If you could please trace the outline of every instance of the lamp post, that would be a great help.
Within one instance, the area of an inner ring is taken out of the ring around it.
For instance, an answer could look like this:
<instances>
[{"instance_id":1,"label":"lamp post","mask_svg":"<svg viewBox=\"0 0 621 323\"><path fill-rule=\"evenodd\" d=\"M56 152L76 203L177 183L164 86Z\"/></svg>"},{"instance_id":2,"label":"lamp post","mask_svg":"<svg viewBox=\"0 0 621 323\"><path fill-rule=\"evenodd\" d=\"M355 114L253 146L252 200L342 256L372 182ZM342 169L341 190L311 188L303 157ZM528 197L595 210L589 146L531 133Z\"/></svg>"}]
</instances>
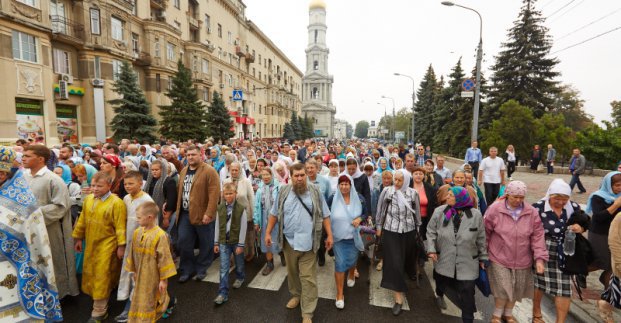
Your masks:
<instances>
[{"instance_id":1,"label":"lamp post","mask_svg":"<svg viewBox=\"0 0 621 323\"><path fill-rule=\"evenodd\" d=\"M415 116L414 118L415 110L416 89L414 78L408 75L403 74L399 73L394 73L395 76L402 76L408 78L412 81L413 90L412 91L412 130L411 137L413 147L416 143L415 138Z\"/></svg>"},{"instance_id":2,"label":"lamp post","mask_svg":"<svg viewBox=\"0 0 621 323\"><path fill-rule=\"evenodd\" d=\"M382 95L382 98L391 100L393 105L393 109L392 114L393 114L392 127L392 138L396 143L396 124L395 107L395 103L394 98Z\"/></svg>"},{"instance_id":3,"label":"lamp post","mask_svg":"<svg viewBox=\"0 0 621 323\"><path fill-rule=\"evenodd\" d=\"M387 106L385 104L378 102L377 103L377 104L383 106L385 111L384 116L385 118L387 115ZM383 139L386 139L386 136L383 132L382 135ZM378 128L379 126L379 121L378 123Z\"/></svg>"},{"instance_id":4,"label":"lamp post","mask_svg":"<svg viewBox=\"0 0 621 323\"><path fill-rule=\"evenodd\" d=\"M454 6L458 7L475 12L478 16L480 21L480 34L478 47L477 51L476 72L475 94L473 115L473 119L471 141L477 141L478 135L478 121L479 117L480 95L480 76L481 72L482 50L482 16L477 10L448 1L442 1L441 4L448 6Z\"/></svg>"}]
</instances>

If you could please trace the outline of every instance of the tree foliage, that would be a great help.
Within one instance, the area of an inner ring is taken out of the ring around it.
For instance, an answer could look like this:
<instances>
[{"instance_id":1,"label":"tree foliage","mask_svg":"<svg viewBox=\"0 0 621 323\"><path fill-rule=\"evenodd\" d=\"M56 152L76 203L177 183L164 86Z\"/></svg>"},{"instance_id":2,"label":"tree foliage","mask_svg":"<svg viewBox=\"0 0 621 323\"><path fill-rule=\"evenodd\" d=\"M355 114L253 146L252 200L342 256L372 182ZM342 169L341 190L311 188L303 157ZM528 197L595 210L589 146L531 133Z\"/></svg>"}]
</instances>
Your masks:
<instances>
[{"instance_id":1,"label":"tree foliage","mask_svg":"<svg viewBox=\"0 0 621 323\"><path fill-rule=\"evenodd\" d=\"M354 136L358 138L367 138L368 134L368 130L370 126L368 121L362 120L362 121L357 122L355 127Z\"/></svg>"},{"instance_id":2,"label":"tree foliage","mask_svg":"<svg viewBox=\"0 0 621 323\"><path fill-rule=\"evenodd\" d=\"M210 107L208 109L207 121L208 127L208 135L212 137L215 142L221 141L224 142L235 136L234 132L231 130L234 126L233 122L223 101L220 95L216 90L214 93Z\"/></svg>"},{"instance_id":3,"label":"tree foliage","mask_svg":"<svg viewBox=\"0 0 621 323\"><path fill-rule=\"evenodd\" d=\"M580 148L582 153L588 160L593 161L598 168L607 169L616 169L617 164L621 158L621 127L616 127L610 122L604 121L604 126L603 128L595 124L581 132L577 133L576 146Z\"/></svg>"},{"instance_id":4,"label":"tree foliage","mask_svg":"<svg viewBox=\"0 0 621 323\"><path fill-rule=\"evenodd\" d=\"M207 137L208 131L207 113L203 104L199 101L197 93L192 81L191 71L184 66L180 60L177 64L177 72L173 78L171 90L165 94L171 101L171 105L160 106L160 115L162 119L160 123L160 133L164 136L169 139L181 141L189 139L194 139L202 141ZM225 115L228 119L228 114L225 110Z\"/></svg>"},{"instance_id":5,"label":"tree foliage","mask_svg":"<svg viewBox=\"0 0 621 323\"><path fill-rule=\"evenodd\" d=\"M115 114L111 122L111 127L114 132L114 137L117 142L123 139L136 139L140 142L146 142L153 143L156 138L154 134L154 128L157 123L156 119L151 115L151 107L144 94L138 84L138 78L129 62L123 61L118 78L114 83L113 90L121 97L108 101L113 107Z\"/></svg>"},{"instance_id":6,"label":"tree foliage","mask_svg":"<svg viewBox=\"0 0 621 323\"><path fill-rule=\"evenodd\" d=\"M346 124L346 138L351 139L353 135L353 127L348 121Z\"/></svg>"},{"instance_id":7,"label":"tree foliage","mask_svg":"<svg viewBox=\"0 0 621 323\"><path fill-rule=\"evenodd\" d=\"M612 103L611 101L612 113L612 120L616 127L621 127L621 101L613 101Z\"/></svg>"},{"instance_id":8,"label":"tree foliage","mask_svg":"<svg viewBox=\"0 0 621 323\"><path fill-rule=\"evenodd\" d=\"M551 108L550 112L563 115L565 121L565 125L569 127L574 131L580 131L590 127L593 123L592 116L588 115L584 110L584 100L580 98L580 94L579 91L570 85L561 85L559 88L559 92L554 95L554 103Z\"/></svg>"},{"instance_id":9,"label":"tree foliage","mask_svg":"<svg viewBox=\"0 0 621 323\"><path fill-rule=\"evenodd\" d=\"M415 107L416 119L415 117L416 135L416 141L425 144L429 144L433 141L434 131L437 127L434 123L433 119L440 92L438 87L438 83L435 72L431 64L427 70L419 86L419 90L417 92L417 101Z\"/></svg>"}]
</instances>

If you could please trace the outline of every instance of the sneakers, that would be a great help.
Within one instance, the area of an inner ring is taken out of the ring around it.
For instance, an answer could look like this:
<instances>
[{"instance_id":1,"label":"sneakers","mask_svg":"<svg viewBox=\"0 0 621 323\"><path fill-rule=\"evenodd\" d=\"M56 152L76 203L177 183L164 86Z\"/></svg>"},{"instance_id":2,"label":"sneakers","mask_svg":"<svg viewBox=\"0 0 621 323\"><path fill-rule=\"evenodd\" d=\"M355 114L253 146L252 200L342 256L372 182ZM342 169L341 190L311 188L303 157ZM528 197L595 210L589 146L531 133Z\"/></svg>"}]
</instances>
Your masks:
<instances>
[{"instance_id":1,"label":"sneakers","mask_svg":"<svg viewBox=\"0 0 621 323\"><path fill-rule=\"evenodd\" d=\"M402 309L402 305L403 304L395 303L392 308L392 312L394 316L397 316L401 313Z\"/></svg>"},{"instance_id":2,"label":"sneakers","mask_svg":"<svg viewBox=\"0 0 621 323\"><path fill-rule=\"evenodd\" d=\"M238 289L243 285L244 280L236 279L233 284L231 288Z\"/></svg>"},{"instance_id":3,"label":"sneakers","mask_svg":"<svg viewBox=\"0 0 621 323\"><path fill-rule=\"evenodd\" d=\"M215 298L214 303L217 305L221 305L228 301L228 296L221 294L217 294L219 295Z\"/></svg>"},{"instance_id":4,"label":"sneakers","mask_svg":"<svg viewBox=\"0 0 621 323\"><path fill-rule=\"evenodd\" d=\"M297 297L292 297L288 302L286 305L286 306L288 309L292 309L296 308L299 304L300 303L300 299Z\"/></svg>"},{"instance_id":5,"label":"sneakers","mask_svg":"<svg viewBox=\"0 0 621 323\"><path fill-rule=\"evenodd\" d=\"M344 309L344 299L340 299L342 300L337 300L335 301L335 305L337 309Z\"/></svg>"},{"instance_id":6,"label":"sneakers","mask_svg":"<svg viewBox=\"0 0 621 323\"><path fill-rule=\"evenodd\" d=\"M445 310L447 309L447 305L445 301L443 296L437 296L435 299L436 304L440 309Z\"/></svg>"},{"instance_id":7,"label":"sneakers","mask_svg":"<svg viewBox=\"0 0 621 323\"><path fill-rule=\"evenodd\" d=\"M265 267L262 272L262 275L265 276L269 275L274 269L274 264L272 260L271 262L267 262Z\"/></svg>"},{"instance_id":8,"label":"sneakers","mask_svg":"<svg viewBox=\"0 0 621 323\"><path fill-rule=\"evenodd\" d=\"M355 279L348 279L347 282L347 286L350 287L350 288L355 286Z\"/></svg>"},{"instance_id":9,"label":"sneakers","mask_svg":"<svg viewBox=\"0 0 621 323\"><path fill-rule=\"evenodd\" d=\"M115 321L118 322L127 322L128 320L128 316L129 312L127 311L123 311L122 313L115 317Z\"/></svg>"},{"instance_id":10,"label":"sneakers","mask_svg":"<svg viewBox=\"0 0 621 323\"><path fill-rule=\"evenodd\" d=\"M91 317L87 322L88 323L102 323L108 317L108 313L103 314L105 315L95 317Z\"/></svg>"}]
</instances>

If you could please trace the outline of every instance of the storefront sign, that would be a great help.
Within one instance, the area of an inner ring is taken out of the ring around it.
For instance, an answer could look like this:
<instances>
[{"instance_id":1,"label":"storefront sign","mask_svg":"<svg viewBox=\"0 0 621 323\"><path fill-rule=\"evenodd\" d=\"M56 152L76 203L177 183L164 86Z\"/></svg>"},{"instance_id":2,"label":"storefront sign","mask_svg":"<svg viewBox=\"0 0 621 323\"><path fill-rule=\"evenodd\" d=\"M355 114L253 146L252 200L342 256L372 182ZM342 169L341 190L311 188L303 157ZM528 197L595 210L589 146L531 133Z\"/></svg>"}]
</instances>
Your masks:
<instances>
[{"instance_id":1,"label":"storefront sign","mask_svg":"<svg viewBox=\"0 0 621 323\"><path fill-rule=\"evenodd\" d=\"M62 105L56 105L57 131L60 142L66 142L68 141L74 144L78 144L78 127L77 110L76 106Z\"/></svg>"},{"instance_id":2,"label":"storefront sign","mask_svg":"<svg viewBox=\"0 0 621 323\"><path fill-rule=\"evenodd\" d=\"M42 103L41 101L16 98L16 108L17 130L17 134L20 139L32 139L36 142L45 142L45 130Z\"/></svg>"}]
</instances>

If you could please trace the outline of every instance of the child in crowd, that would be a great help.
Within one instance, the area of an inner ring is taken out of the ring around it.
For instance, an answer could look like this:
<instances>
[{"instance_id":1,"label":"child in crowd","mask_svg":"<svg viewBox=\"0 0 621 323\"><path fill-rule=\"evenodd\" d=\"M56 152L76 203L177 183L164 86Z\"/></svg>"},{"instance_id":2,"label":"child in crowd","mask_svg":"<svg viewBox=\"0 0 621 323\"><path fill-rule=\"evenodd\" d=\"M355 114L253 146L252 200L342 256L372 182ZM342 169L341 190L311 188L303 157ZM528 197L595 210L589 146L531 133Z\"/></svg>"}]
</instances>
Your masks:
<instances>
[{"instance_id":1,"label":"child in crowd","mask_svg":"<svg viewBox=\"0 0 621 323\"><path fill-rule=\"evenodd\" d=\"M176 274L175 265L170 251L168 238L166 232L157 225L157 220L159 213L159 209L156 203L152 201L145 201L137 208L136 213L139 228L134 231L124 269L128 272L133 273L134 281L134 290L132 294L128 318L130 322L156 322L160 317L169 318L176 304L176 298L169 296L167 292L168 279Z\"/></svg>"},{"instance_id":2,"label":"child in crowd","mask_svg":"<svg viewBox=\"0 0 621 323\"><path fill-rule=\"evenodd\" d=\"M139 226L137 218L137 210L139 206L147 202L153 202L153 200L148 194L141 190L143 183L143 175L138 171L133 170L127 172L124 178L124 187L128 194L123 199L127 212L126 237L127 245L126 247L117 295L117 300L122 301L128 300L122 313L115 318L116 322L127 322L131 304L130 295L132 288L131 278L129 272L125 269L127 265L128 255L132 247L132 237L135 231Z\"/></svg>"},{"instance_id":3,"label":"child in crowd","mask_svg":"<svg viewBox=\"0 0 621 323\"><path fill-rule=\"evenodd\" d=\"M220 203L217 210L217 214L215 226L214 249L214 253L220 253L220 283L218 295L214 301L218 306L228 301L229 279L230 258L233 253L234 255L236 270L236 279L232 287L236 289L241 287L244 281L245 276L244 269L244 244L247 228L247 218L246 207L242 203L236 202L236 185L233 183L225 183L223 189L224 201Z\"/></svg>"},{"instance_id":4,"label":"child in crowd","mask_svg":"<svg viewBox=\"0 0 621 323\"><path fill-rule=\"evenodd\" d=\"M75 242L75 249L78 253L83 251L82 238L88 247L84 252L84 259L82 281L82 291L94 299L90 322L98 323L103 321L108 316L107 311L109 295L114 287L118 285L121 262L125 253L126 237L126 207L122 200L110 191L113 178L103 172L99 172L93 176L91 183L92 194L88 195L84 200L82 212L76 223L72 236Z\"/></svg>"}]
</instances>

